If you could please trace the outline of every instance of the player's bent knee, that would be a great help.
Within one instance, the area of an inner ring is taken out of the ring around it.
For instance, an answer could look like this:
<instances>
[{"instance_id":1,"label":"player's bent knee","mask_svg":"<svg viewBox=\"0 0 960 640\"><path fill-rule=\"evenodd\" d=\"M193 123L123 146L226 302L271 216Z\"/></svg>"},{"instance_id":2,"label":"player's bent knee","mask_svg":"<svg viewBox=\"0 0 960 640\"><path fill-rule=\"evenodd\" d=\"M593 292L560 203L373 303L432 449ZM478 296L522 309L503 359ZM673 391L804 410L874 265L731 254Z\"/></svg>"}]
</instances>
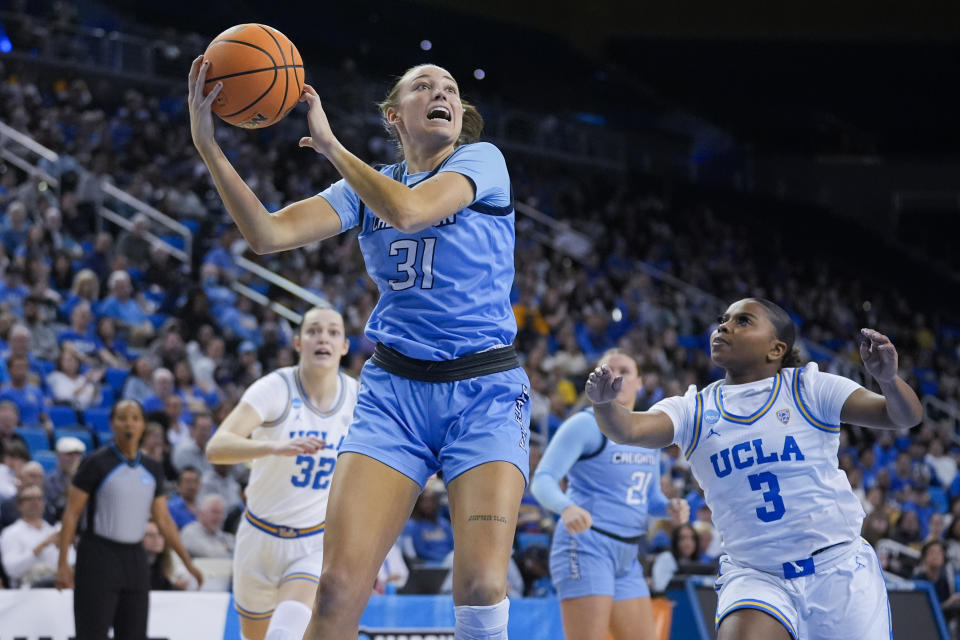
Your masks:
<instances>
[{"instance_id":1,"label":"player's bent knee","mask_svg":"<svg viewBox=\"0 0 960 640\"><path fill-rule=\"evenodd\" d=\"M506 595L506 583L504 575L482 574L469 576L460 581L455 590L455 599L457 604L475 606L486 606L496 604L503 600Z\"/></svg>"},{"instance_id":2,"label":"player's bent knee","mask_svg":"<svg viewBox=\"0 0 960 640\"><path fill-rule=\"evenodd\" d=\"M357 581L345 573L337 570L329 570L322 573L317 587L315 609L317 615L322 618L332 618L355 614L358 619L371 589L358 589Z\"/></svg>"}]
</instances>

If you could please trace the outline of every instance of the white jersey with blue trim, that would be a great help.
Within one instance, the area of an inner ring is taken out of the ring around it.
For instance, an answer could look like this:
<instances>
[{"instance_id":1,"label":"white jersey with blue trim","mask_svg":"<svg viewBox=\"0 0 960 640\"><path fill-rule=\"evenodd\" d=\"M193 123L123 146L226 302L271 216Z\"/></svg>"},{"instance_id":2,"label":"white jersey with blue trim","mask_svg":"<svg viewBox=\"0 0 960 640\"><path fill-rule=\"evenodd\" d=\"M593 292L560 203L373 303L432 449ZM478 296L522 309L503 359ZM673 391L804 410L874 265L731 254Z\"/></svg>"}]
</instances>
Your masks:
<instances>
[{"instance_id":1,"label":"white jersey with blue trim","mask_svg":"<svg viewBox=\"0 0 960 640\"><path fill-rule=\"evenodd\" d=\"M466 177L474 187L475 199L468 207L416 233L400 233L368 208L345 180L339 180L320 194L341 217L342 232L359 225L359 242L368 273L377 285L380 297L366 327L367 336L411 358L426 360L445 360L512 344L518 330L509 297L514 278L514 216L510 180L504 157L494 145L483 142L460 146L431 172L408 174L405 162L380 168L380 172L412 188L439 172L456 172Z\"/></svg>"},{"instance_id":2,"label":"white jersey with blue trim","mask_svg":"<svg viewBox=\"0 0 960 640\"><path fill-rule=\"evenodd\" d=\"M342 373L338 373L338 389L335 403L326 411L322 411L311 403L302 385L299 367L289 367L276 370L258 380L248 388L241 399L256 410L263 422L251 434L251 439L259 441L280 441L303 437L318 437L326 443L325 448L312 455L282 456L270 455L253 460L250 479L246 492L248 511L257 519L291 528L315 528L324 522L330 482L339 450L351 423L358 392L358 381Z\"/></svg>"},{"instance_id":3,"label":"white jersey with blue trim","mask_svg":"<svg viewBox=\"0 0 960 640\"><path fill-rule=\"evenodd\" d=\"M803 368L785 369L772 378L740 385L727 385L718 380L699 392L692 385L685 395L662 400L650 409L668 414L674 423L675 441L689 461L694 475L702 487L725 552L738 563L761 570L779 570L784 563L810 557L814 551L859 537L865 513L844 472L838 468L839 422L844 401L861 386L843 377L820 372L814 362Z\"/></svg>"}]
</instances>

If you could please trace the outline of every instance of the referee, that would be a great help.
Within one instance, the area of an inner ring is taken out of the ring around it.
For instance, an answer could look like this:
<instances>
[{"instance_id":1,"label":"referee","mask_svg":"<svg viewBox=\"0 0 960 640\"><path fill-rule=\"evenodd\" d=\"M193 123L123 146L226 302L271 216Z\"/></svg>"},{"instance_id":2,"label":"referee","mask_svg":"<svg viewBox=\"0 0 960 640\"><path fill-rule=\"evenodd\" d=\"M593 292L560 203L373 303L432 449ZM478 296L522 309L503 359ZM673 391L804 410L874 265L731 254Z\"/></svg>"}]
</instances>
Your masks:
<instances>
[{"instance_id":1,"label":"referee","mask_svg":"<svg viewBox=\"0 0 960 640\"><path fill-rule=\"evenodd\" d=\"M106 640L109 629L113 627L114 637L126 640L146 640L150 575L142 542L148 520L152 517L167 540L200 584L204 580L201 572L195 567L181 542L177 528L169 514L163 492L163 471L159 464L139 454L138 447L145 425L142 407L134 400L121 400L113 406L109 419L115 442L100 449L81 462L69 489L62 525L62 535L56 584L59 589L73 587L75 581L74 605L76 640ZM75 580L67 563L67 553L80 523L80 537L77 551Z\"/></svg>"}]
</instances>

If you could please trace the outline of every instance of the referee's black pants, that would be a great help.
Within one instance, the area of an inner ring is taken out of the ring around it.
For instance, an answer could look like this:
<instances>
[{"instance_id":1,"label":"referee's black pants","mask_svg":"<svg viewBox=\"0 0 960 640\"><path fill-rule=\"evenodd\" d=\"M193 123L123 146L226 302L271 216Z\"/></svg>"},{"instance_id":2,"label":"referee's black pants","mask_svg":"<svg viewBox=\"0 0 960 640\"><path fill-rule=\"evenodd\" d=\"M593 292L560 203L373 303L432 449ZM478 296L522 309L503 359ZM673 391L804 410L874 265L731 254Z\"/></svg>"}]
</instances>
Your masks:
<instances>
[{"instance_id":1,"label":"referee's black pants","mask_svg":"<svg viewBox=\"0 0 960 640\"><path fill-rule=\"evenodd\" d=\"M145 552L141 543L128 544L118 543L95 535L87 534L82 536L77 551L75 578L74 605L76 640L106 640L109 628L114 627L114 638L120 640L146 640L147 634L148 600L150 583L148 565Z\"/></svg>"}]
</instances>

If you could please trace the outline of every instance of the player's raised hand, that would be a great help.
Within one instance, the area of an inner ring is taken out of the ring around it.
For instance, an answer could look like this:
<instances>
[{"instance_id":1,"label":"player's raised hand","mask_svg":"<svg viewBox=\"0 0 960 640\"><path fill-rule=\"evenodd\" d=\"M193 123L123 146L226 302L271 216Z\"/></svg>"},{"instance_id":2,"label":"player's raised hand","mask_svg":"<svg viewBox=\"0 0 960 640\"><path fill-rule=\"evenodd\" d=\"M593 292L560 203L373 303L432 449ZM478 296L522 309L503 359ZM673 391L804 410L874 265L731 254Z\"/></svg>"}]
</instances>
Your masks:
<instances>
[{"instance_id":1,"label":"player's raised hand","mask_svg":"<svg viewBox=\"0 0 960 640\"><path fill-rule=\"evenodd\" d=\"M577 534L587 530L592 526L592 516L588 511L576 505L570 505L561 511L561 518L569 533L573 534Z\"/></svg>"},{"instance_id":2,"label":"player's raised hand","mask_svg":"<svg viewBox=\"0 0 960 640\"><path fill-rule=\"evenodd\" d=\"M209 63L200 55L193 61L188 77L188 104L190 119L191 133L194 144L201 153L214 141L214 126L211 106L222 88L222 83L218 82L208 95L204 96L203 91Z\"/></svg>"},{"instance_id":3,"label":"player's raised hand","mask_svg":"<svg viewBox=\"0 0 960 640\"><path fill-rule=\"evenodd\" d=\"M607 365L602 365L594 370L589 376L585 388L586 393L589 399L595 404L604 404L613 401L619 393L622 383L622 377L618 377L614 378L613 374Z\"/></svg>"},{"instance_id":4,"label":"player's raised hand","mask_svg":"<svg viewBox=\"0 0 960 640\"><path fill-rule=\"evenodd\" d=\"M316 152L326 155L337 142L321 104L319 96L314 88L310 84L305 84L299 101L308 103L308 113L307 118L310 136L301 138L298 146L313 148Z\"/></svg>"},{"instance_id":5,"label":"player's raised hand","mask_svg":"<svg viewBox=\"0 0 960 640\"><path fill-rule=\"evenodd\" d=\"M302 437L285 441L277 442L273 451L274 455L286 456L307 455L312 455L325 448L326 444L324 440L316 437Z\"/></svg>"},{"instance_id":6,"label":"player's raised hand","mask_svg":"<svg viewBox=\"0 0 960 640\"><path fill-rule=\"evenodd\" d=\"M681 498L674 498L668 501L667 510L674 524L679 525L689 521L690 515L690 507L688 502Z\"/></svg>"},{"instance_id":7,"label":"player's raised hand","mask_svg":"<svg viewBox=\"0 0 960 640\"><path fill-rule=\"evenodd\" d=\"M893 381L898 372L898 355L896 349L888 337L872 329L864 328L861 332L860 353L863 363L868 373L881 383Z\"/></svg>"}]
</instances>

